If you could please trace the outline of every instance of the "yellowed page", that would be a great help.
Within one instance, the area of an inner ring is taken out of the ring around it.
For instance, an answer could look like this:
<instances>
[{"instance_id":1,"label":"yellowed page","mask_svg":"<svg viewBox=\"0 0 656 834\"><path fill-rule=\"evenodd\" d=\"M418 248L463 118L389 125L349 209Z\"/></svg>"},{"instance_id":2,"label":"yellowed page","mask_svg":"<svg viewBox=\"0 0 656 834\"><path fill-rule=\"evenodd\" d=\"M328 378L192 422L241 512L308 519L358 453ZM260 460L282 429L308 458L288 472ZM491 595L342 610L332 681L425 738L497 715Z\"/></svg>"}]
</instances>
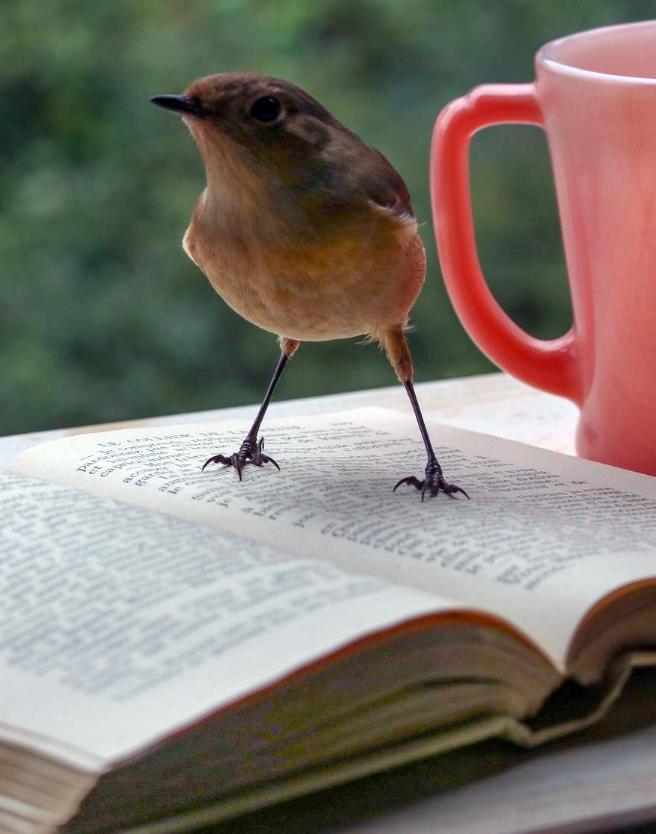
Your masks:
<instances>
[{"instance_id":1,"label":"yellowed page","mask_svg":"<svg viewBox=\"0 0 656 834\"><path fill-rule=\"evenodd\" d=\"M298 557L286 551L168 515L25 476L0 471L0 588L0 751L6 745L37 752L94 772L225 706L362 637L435 611L454 609L455 604L411 588L397 588L382 580L343 570L329 562Z\"/></svg>"},{"instance_id":2,"label":"yellowed page","mask_svg":"<svg viewBox=\"0 0 656 834\"><path fill-rule=\"evenodd\" d=\"M389 411L368 409L266 424L266 450L280 462L282 469L246 467L241 484L232 469L216 466L201 472L201 465L210 453L238 449L248 425L234 423L128 430L71 437L30 449L11 462L12 469L169 513L269 544L280 545L301 557L322 557L345 569L385 578L395 585L434 593L506 618L528 633L563 671L569 640L586 610L614 587L656 575L656 479L508 441L444 426L432 426L433 440L448 478L468 490L472 501L441 496L421 502L415 489L403 486L393 495L391 487L400 476L422 473L425 457L414 421Z\"/></svg>"}]
</instances>

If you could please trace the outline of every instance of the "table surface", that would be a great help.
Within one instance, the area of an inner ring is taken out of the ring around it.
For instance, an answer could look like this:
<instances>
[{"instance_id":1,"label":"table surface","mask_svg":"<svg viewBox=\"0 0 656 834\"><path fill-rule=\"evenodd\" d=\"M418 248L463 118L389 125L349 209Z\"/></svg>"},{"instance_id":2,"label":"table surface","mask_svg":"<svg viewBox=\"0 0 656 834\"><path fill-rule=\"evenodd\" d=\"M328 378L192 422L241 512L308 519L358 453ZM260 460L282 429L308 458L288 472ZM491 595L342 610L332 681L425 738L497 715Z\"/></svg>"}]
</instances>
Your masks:
<instances>
[{"instance_id":1,"label":"table surface","mask_svg":"<svg viewBox=\"0 0 656 834\"><path fill-rule=\"evenodd\" d=\"M573 440L577 409L566 400L541 393L503 374L496 373L418 384L415 388L425 416L447 424L508 438L567 453L574 454ZM0 467L24 449L35 444L72 434L133 426L150 426L241 418L247 421L254 417L256 406L250 405L216 410L174 415L17 435L0 438ZM267 417L278 417L317 414L373 406L411 413L405 390L399 384L392 387L271 403Z\"/></svg>"},{"instance_id":2,"label":"table surface","mask_svg":"<svg viewBox=\"0 0 656 834\"><path fill-rule=\"evenodd\" d=\"M306 834L310 819L312 831L340 834L471 834L514 834L591 831L604 832L656 818L656 680L638 676L608 718L587 732L531 753L494 741L478 745L474 755L471 750L458 751L294 800L212 828L214 834L233 832L244 834ZM577 410L570 402L538 392L501 373L419 384L417 395L428 419L573 454ZM44 441L76 433L139 425L147 426L243 418L246 424L255 415L254 405L189 414L150 418L122 423L39 432L0 438L0 467L23 449ZM396 387L272 403L269 416L294 416L346 410L372 405L410 412L403 387ZM656 822L632 832L656 832Z\"/></svg>"}]
</instances>

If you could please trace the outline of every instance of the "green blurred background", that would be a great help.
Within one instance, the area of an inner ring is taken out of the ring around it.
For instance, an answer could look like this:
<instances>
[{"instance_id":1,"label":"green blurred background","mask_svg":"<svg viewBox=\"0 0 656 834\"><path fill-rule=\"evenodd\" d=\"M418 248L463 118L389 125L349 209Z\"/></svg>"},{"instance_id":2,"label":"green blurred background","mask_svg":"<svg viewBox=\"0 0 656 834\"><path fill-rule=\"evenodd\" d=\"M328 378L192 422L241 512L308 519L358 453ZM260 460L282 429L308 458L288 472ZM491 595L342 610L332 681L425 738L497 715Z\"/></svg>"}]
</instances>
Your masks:
<instances>
[{"instance_id":1,"label":"green blurred background","mask_svg":"<svg viewBox=\"0 0 656 834\"><path fill-rule=\"evenodd\" d=\"M147 102L154 93L179 92L190 80L209 73L242 69L286 77L308 90L369 143L380 148L408 182L429 254L429 279L415 310L411 343L419 381L487 371L492 368L465 336L447 301L435 255L428 194L427 163L431 129L437 113L450 100L482 82L531 81L533 52L545 41L582 28L653 17L654 3L635 0L563 0L559 2L460 0L127 0L81 1L4 0L0 12L0 434L235 405L260 400L277 357L276 339L240 319L220 300L181 249L180 241L204 178L195 148L183 125ZM474 139L472 157L474 200L481 257L494 291L509 312L536 336L556 336L567 328L571 318L545 138L536 127L498 127ZM395 383L392 371L376 347L343 342L304 345L280 385L280 399Z\"/></svg>"}]
</instances>

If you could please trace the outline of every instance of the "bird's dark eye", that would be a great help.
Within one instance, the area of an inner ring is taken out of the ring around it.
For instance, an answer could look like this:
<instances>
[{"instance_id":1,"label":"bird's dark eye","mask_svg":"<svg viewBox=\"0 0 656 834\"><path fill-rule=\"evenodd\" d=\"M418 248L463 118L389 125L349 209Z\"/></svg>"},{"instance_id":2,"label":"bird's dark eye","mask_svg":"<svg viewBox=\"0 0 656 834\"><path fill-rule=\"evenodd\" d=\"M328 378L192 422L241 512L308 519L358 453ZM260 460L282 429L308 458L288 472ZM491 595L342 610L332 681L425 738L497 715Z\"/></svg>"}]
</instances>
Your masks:
<instances>
[{"instance_id":1,"label":"bird's dark eye","mask_svg":"<svg viewBox=\"0 0 656 834\"><path fill-rule=\"evenodd\" d=\"M272 96L265 96L256 100L252 105L249 112L250 116L257 121L263 123L271 123L275 121L280 114L282 107L278 99Z\"/></svg>"}]
</instances>

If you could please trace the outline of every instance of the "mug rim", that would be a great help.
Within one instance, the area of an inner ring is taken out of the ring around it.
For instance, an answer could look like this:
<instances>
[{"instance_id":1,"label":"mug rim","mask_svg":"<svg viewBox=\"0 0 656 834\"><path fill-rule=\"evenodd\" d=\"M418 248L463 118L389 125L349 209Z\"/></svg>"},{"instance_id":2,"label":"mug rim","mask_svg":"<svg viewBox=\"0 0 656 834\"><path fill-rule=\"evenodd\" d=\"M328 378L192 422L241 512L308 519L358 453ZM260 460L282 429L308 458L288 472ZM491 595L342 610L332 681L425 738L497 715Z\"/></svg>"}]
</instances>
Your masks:
<instances>
[{"instance_id":1,"label":"mug rim","mask_svg":"<svg viewBox=\"0 0 656 834\"><path fill-rule=\"evenodd\" d=\"M541 65L560 73L584 79L631 84L656 85L656 74L652 77L629 75L622 75L583 68L559 59L552 54L562 44L584 39L591 35L597 35L607 32L622 31L652 27L656 32L656 18L634 22L615 24L584 30L551 40L542 46L535 55L535 65Z\"/></svg>"}]
</instances>

